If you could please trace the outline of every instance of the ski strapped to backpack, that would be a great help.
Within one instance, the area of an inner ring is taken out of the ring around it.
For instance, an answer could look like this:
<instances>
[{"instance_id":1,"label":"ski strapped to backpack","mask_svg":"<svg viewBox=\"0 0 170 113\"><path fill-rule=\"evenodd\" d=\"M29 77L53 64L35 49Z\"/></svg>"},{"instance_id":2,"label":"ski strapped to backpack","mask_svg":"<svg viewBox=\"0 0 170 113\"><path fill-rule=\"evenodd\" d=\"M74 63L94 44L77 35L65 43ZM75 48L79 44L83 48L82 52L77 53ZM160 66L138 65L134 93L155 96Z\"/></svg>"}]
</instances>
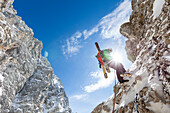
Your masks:
<instances>
[{"instance_id":1,"label":"ski strapped to backpack","mask_svg":"<svg viewBox=\"0 0 170 113\"><path fill-rule=\"evenodd\" d=\"M104 65L103 60L101 56L102 54L99 46L97 42L95 42L95 45L99 54L98 53L98 58L99 56L101 60L100 61L103 71L105 79L106 78L108 78Z\"/></svg>"}]
</instances>

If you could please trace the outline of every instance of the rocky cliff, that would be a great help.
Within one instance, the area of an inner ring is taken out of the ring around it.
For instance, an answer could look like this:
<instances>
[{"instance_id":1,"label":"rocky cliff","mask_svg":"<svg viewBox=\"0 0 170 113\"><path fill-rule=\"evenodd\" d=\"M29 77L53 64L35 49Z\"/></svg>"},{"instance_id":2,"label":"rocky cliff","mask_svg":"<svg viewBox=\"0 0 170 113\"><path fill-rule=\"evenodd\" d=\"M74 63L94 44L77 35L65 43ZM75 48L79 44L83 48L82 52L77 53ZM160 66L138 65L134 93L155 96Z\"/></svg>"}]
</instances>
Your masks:
<instances>
[{"instance_id":1,"label":"rocky cliff","mask_svg":"<svg viewBox=\"0 0 170 113\"><path fill-rule=\"evenodd\" d=\"M48 113L71 113L71 109L69 108L69 104L68 99L65 93L64 88L59 78L54 74L49 62L48 63L47 59L41 56L42 42L38 40L33 37L33 32L21 19L21 17L17 16L15 11L12 6L13 0L0 0L0 112L3 113L35 113L41 112Z\"/></svg>"},{"instance_id":2,"label":"rocky cliff","mask_svg":"<svg viewBox=\"0 0 170 113\"><path fill-rule=\"evenodd\" d=\"M132 0L132 13L130 16L129 22L123 24L120 29L121 34L128 38L126 42L126 49L128 56L129 60L133 61L133 64L128 71L132 74L129 82L123 85L117 84L116 106L115 113L136 113L138 109L139 113L168 113L170 110L170 28L169 24L170 0ZM112 113L113 109L113 101L114 97L110 97L108 100L98 105L91 113Z\"/></svg>"}]
</instances>

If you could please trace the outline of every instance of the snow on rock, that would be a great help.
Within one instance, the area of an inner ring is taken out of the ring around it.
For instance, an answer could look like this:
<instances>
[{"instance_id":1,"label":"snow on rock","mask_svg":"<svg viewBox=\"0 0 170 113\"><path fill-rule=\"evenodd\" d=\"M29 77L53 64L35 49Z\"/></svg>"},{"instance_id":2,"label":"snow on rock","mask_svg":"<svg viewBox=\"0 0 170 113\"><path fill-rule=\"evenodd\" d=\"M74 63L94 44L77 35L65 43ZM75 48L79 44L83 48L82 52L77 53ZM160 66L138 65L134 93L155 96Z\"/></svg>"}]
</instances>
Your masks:
<instances>
[{"instance_id":1,"label":"snow on rock","mask_svg":"<svg viewBox=\"0 0 170 113\"><path fill-rule=\"evenodd\" d=\"M66 113L70 113L71 111L70 107L69 109L69 104L68 99L64 91L64 89L63 85L62 85L60 80L57 76L53 76L53 81L51 85L50 85L48 90L48 94L45 101L44 106L44 112L42 113L56 113L54 112L59 113L57 112Z\"/></svg>"},{"instance_id":2,"label":"snow on rock","mask_svg":"<svg viewBox=\"0 0 170 113\"><path fill-rule=\"evenodd\" d=\"M170 5L168 0L132 0L132 9L133 9L129 22L123 24L120 29L121 34L128 38L126 42L126 49L128 57L133 63L131 67L128 70L132 75L129 82L123 85L117 84L115 113L136 113L136 109L135 105L137 106L139 113L168 113L170 110L170 65L170 53L169 46L170 48L169 30L170 32L169 25L168 17L169 9ZM114 96L106 101L98 105L91 113L112 113L113 109L113 102ZM136 94L138 94L137 100L139 101L135 104ZM153 20L153 15L156 17Z\"/></svg>"},{"instance_id":3,"label":"snow on rock","mask_svg":"<svg viewBox=\"0 0 170 113\"><path fill-rule=\"evenodd\" d=\"M15 16L16 12L13 8L12 4L14 0L0 0L0 113L41 113L47 111L50 113L71 113L71 109L69 108L69 104L68 99L65 93L64 88L59 78L58 78L53 74L53 70L46 58L42 57L41 52L42 46L42 42L32 36L34 35L32 29L27 26L23 20L22 22L21 17L16 15ZM51 104L55 104L60 103L54 106ZM53 101L50 103L48 99ZM54 109L51 111L51 106ZM50 108L47 108L48 105Z\"/></svg>"},{"instance_id":4,"label":"snow on rock","mask_svg":"<svg viewBox=\"0 0 170 113\"><path fill-rule=\"evenodd\" d=\"M162 113L169 113L169 109L170 109L168 104L163 104L159 102L155 103L154 102L150 102L151 106L149 107L147 107L153 111L153 112Z\"/></svg>"},{"instance_id":5,"label":"snow on rock","mask_svg":"<svg viewBox=\"0 0 170 113\"><path fill-rule=\"evenodd\" d=\"M16 14L16 12L13 8L12 2L13 4L14 0L0 0L0 11L3 12L7 12L5 11L12 13L12 14Z\"/></svg>"},{"instance_id":6,"label":"snow on rock","mask_svg":"<svg viewBox=\"0 0 170 113\"><path fill-rule=\"evenodd\" d=\"M165 0L155 0L153 6L153 17L154 15L153 19L157 18L160 14L164 3L165 3Z\"/></svg>"}]
</instances>

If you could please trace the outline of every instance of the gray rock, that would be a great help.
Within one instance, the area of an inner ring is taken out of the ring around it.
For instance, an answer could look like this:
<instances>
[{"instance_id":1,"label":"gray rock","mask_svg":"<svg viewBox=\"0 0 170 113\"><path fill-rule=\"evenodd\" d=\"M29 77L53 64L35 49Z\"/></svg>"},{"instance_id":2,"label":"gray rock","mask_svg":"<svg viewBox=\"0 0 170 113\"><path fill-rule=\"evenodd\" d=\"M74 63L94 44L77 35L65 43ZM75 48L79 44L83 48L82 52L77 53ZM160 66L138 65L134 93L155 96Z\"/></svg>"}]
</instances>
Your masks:
<instances>
[{"instance_id":1,"label":"gray rock","mask_svg":"<svg viewBox=\"0 0 170 113\"><path fill-rule=\"evenodd\" d=\"M64 88L59 79L53 74L53 70L50 65L46 58L41 56L42 42L37 39L33 38L34 33L25 23L19 16L15 15L17 12L13 8L12 4L14 0L0 0L0 113L7 113L9 112L14 113L22 113L31 112L35 113L48 111L49 113L54 111L58 113L61 112L67 113L71 113L71 109L69 108L69 104L68 99L65 93ZM47 106L53 107L53 109L46 108ZM54 99L51 104L49 101ZM57 84L53 83L57 80ZM57 105L54 103L59 103Z\"/></svg>"}]
</instances>

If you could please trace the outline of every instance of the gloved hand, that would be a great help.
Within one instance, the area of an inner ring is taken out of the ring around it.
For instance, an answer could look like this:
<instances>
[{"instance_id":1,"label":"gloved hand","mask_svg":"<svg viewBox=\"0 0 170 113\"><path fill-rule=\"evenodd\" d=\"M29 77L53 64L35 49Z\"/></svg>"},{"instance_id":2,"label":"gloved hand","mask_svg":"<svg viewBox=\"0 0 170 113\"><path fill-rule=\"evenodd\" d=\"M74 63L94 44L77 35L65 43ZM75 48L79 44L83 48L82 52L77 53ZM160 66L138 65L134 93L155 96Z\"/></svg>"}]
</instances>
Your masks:
<instances>
[{"instance_id":1,"label":"gloved hand","mask_svg":"<svg viewBox=\"0 0 170 113\"><path fill-rule=\"evenodd\" d=\"M101 63L99 63L99 68L101 68Z\"/></svg>"}]
</instances>

